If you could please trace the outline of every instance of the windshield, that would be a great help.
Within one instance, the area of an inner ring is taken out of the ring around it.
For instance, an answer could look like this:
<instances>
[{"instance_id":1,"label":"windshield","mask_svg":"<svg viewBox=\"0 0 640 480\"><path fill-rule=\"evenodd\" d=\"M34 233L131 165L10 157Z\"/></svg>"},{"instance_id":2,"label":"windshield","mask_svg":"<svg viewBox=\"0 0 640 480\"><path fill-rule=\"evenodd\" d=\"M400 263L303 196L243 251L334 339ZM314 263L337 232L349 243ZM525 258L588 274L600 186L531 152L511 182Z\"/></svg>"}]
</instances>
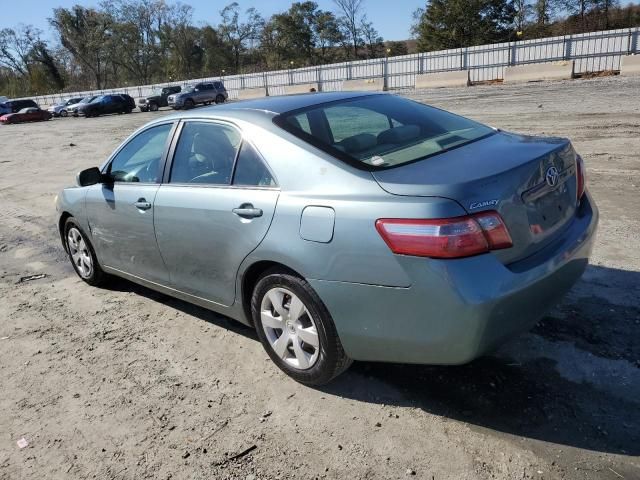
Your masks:
<instances>
[{"instance_id":1,"label":"windshield","mask_svg":"<svg viewBox=\"0 0 640 480\"><path fill-rule=\"evenodd\" d=\"M274 119L275 123L291 133L334 156L354 164L359 167L373 170L395 167L425 158L469 143L495 133L493 129L468 119L422 104L393 95L371 95L330 102L282 114Z\"/></svg>"},{"instance_id":2,"label":"windshield","mask_svg":"<svg viewBox=\"0 0 640 480\"><path fill-rule=\"evenodd\" d=\"M91 101L90 99L90 103L98 103L102 101L105 97L106 96L97 96L99 97L94 97Z\"/></svg>"},{"instance_id":3,"label":"windshield","mask_svg":"<svg viewBox=\"0 0 640 480\"><path fill-rule=\"evenodd\" d=\"M183 93L187 92L193 92L195 89L195 87L191 85L187 85L182 91Z\"/></svg>"}]
</instances>

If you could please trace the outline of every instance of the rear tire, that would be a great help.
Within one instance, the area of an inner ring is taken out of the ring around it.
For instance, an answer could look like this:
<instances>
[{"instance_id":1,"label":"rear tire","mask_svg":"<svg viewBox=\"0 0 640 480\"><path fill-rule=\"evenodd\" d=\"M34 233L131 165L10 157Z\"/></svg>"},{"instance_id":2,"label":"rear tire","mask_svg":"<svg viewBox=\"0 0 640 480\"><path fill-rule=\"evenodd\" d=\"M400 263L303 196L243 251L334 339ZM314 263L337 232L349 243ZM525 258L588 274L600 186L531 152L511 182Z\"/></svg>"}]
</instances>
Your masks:
<instances>
[{"instance_id":1,"label":"rear tire","mask_svg":"<svg viewBox=\"0 0 640 480\"><path fill-rule=\"evenodd\" d=\"M148 108L150 110L148 111L154 112L158 111L159 108L157 104L153 103L151 103Z\"/></svg>"},{"instance_id":2,"label":"rear tire","mask_svg":"<svg viewBox=\"0 0 640 480\"><path fill-rule=\"evenodd\" d=\"M66 221L63 229L64 235L65 247L73 267L79 277L88 284L94 286L98 286L104 283L108 276L104 273L99 264L93 248L87 237L77 222L73 217L69 217Z\"/></svg>"},{"instance_id":3,"label":"rear tire","mask_svg":"<svg viewBox=\"0 0 640 480\"><path fill-rule=\"evenodd\" d=\"M331 316L319 297L307 281L281 269L273 269L266 272L255 286L251 301L252 318L259 338L272 361L284 372L295 380L303 384L317 386L326 384L346 370L353 362L344 352Z\"/></svg>"},{"instance_id":4,"label":"rear tire","mask_svg":"<svg viewBox=\"0 0 640 480\"><path fill-rule=\"evenodd\" d=\"M220 94L216 96L215 101L216 104L224 103L225 101L225 97L222 95Z\"/></svg>"}]
</instances>

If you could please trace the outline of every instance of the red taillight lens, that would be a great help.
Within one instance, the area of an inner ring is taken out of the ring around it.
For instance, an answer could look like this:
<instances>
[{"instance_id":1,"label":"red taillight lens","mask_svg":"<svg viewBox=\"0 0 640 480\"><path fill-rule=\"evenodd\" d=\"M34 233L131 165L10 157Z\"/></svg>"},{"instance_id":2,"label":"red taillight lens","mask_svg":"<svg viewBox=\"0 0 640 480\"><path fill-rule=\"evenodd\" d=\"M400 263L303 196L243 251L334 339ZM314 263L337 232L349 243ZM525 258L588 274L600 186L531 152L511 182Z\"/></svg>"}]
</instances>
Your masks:
<instances>
[{"instance_id":1,"label":"red taillight lens","mask_svg":"<svg viewBox=\"0 0 640 480\"><path fill-rule=\"evenodd\" d=\"M577 200L579 203L581 199L585 192L586 186L586 171L583 159L578 154L576 157L576 168L577 190Z\"/></svg>"},{"instance_id":2,"label":"red taillight lens","mask_svg":"<svg viewBox=\"0 0 640 480\"><path fill-rule=\"evenodd\" d=\"M485 212L474 215L473 218L480 224L488 244L490 250L502 249L511 247L513 243L509 233L500 215L497 212L491 211L489 212Z\"/></svg>"},{"instance_id":3,"label":"red taillight lens","mask_svg":"<svg viewBox=\"0 0 640 480\"><path fill-rule=\"evenodd\" d=\"M472 216L443 219L379 219L376 223L376 228L391 250L397 254L438 258L459 258L485 253L492 249L507 248L512 245L511 238L501 218L497 212L485 212L480 214Z\"/></svg>"}]
</instances>

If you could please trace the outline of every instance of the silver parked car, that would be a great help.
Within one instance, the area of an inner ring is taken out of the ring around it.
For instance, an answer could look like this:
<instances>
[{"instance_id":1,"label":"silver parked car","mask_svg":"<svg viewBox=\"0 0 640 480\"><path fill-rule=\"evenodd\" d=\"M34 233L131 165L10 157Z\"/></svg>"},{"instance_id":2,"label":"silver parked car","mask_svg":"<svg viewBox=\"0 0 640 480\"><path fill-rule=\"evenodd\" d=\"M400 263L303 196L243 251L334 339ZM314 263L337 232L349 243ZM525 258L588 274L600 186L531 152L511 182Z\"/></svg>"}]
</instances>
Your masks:
<instances>
[{"instance_id":1,"label":"silver parked car","mask_svg":"<svg viewBox=\"0 0 640 480\"><path fill-rule=\"evenodd\" d=\"M74 106L83 100L83 97L77 97L73 98L70 98L61 102L61 103L56 104L49 107L48 110L54 117L67 117L69 114L69 107Z\"/></svg>"},{"instance_id":2,"label":"silver parked car","mask_svg":"<svg viewBox=\"0 0 640 480\"><path fill-rule=\"evenodd\" d=\"M584 164L567 139L536 138L504 132L431 107L388 94L327 93L261 99L171 116L149 123L126 140L101 167L79 172L76 187L64 189L57 199L60 237L78 275L90 285L99 285L107 274L117 275L253 325L272 360L297 381L315 385L328 382L356 360L434 364L461 364L470 361L531 326L572 287L587 267L599 214L585 186Z\"/></svg>"},{"instance_id":3,"label":"silver parked car","mask_svg":"<svg viewBox=\"0 0 640 480\"><path fill-rule=\"evenodd\" d=\"M80 108L89 103L90 103L99 97L99 95L91 95L81 99L76 103L66 106L65 109L67 113L73 115L74 117L78 117Z\"/></svg>"},{"instance_id":4,"label":"silver parked car","mask_svg":"<svg viewBox=\"0 0 640 480\"><path fill-rule=\"evenodd\" d=\"M168 96L167 101L168 105L174 109L187 109L192 108L199 104L204 104L208 105L215 102L216 104L223 103L228 99L228 94L222 82L218 81L201 83L194 85L187 85L181 92L172 94Z\"/></svg>"}]
</instances>

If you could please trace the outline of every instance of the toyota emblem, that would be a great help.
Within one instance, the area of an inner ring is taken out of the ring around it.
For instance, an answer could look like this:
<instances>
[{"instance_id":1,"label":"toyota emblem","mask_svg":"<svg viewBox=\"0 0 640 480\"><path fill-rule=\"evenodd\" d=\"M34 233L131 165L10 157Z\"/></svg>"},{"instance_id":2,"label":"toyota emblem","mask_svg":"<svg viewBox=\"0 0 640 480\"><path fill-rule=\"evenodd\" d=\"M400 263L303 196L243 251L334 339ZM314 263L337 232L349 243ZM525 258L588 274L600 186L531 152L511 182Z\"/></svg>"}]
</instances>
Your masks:
<instances>
[{"instance_id":1,"label":"toyota emblem","mask_svg":"<svg viewBox=\"0 0 640 480\"><path fill-rule=\"evenodd\" d=\"M553 187L557 185L559 177L559 173L557 168L553 166L549 168L548 168L545 176L546 182L549 186Z\"/></svg>"}]
</instances>

